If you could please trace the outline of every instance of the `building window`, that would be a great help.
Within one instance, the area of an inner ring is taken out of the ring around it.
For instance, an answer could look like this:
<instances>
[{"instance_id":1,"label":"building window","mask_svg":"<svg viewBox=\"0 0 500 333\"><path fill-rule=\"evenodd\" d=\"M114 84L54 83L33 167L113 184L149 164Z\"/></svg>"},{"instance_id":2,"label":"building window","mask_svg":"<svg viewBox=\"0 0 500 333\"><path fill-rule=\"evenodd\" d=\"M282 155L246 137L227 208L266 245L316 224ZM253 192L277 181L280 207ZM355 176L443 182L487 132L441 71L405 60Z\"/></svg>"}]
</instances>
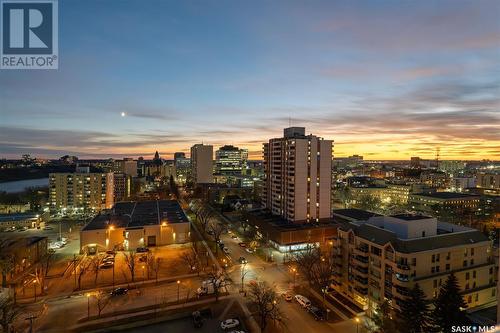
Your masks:
<instances>
[{"instance_id":1,"label":"building window","mask_svg":"<svg viewBox=\"0 0 500 333\"><path fill-rule=\"evenodd\" d=\"M431 267L431 272L432 274L435 273L435 267L433 267L435 266Z\"/></svg>"},{"instance_id":2,"label":"building window","mask_svg":"<svg viewBox=\"0 0 500 333\"><path fill-rule=\"evenodd\" d=\"M431 260L432 263L436 262L435 261L435 256L433 253Z\"/></svg>"},{"instance_id":3,"label":"building window","mask_svg":"<svg viewBox=\"0 0 500 333\"><path fill-rule=\"evenodd\" d=\"M496 294L496 289L494 288L493 287L491 295L494 297Z\"/></svg>"},{"instance_id":4,"label":"building window","mask_svg":"<svg viewBox=\"0 0 500 333\"><path fill-rule=\"evenodd\" d=\"M466 283L465 288L465 290L468 290L469 288L469 283Z\"/></svg>"},{"instance_id":5,"label":"building window","mask_svg":"<svg viewBox=\"0 0 500 333\"><path fill-rule=\"evenodd\" d=\"M472 255L470 256L474 256L474 248L471 248L470 254Z\"/></svg>"},{"instance_id":6,"label":"building window","mask_svg":"<svg viewBox=\"0 0 500 333\"><path fill-rule=\"evenodd\" d=\"M412 258L412 266L416 266L416 258Z\"/></svg>"},{"instance_id":7,"label":"building window","mask_svg":"<svg viewBox=\"0 0 500 333\"><path fill-rule=\"evenodd\" d=\"M472 297L469 295L467 299L467 303L471 303L472 301Z\"/></svg>"},{"instance_id":8,"label":"building window","mask_svg":"<svg viewBox=\"0 0 500 333\"><path fill-rule=\"evenodd\" d=\"M425 237L426 233L425 235L425 231L422 231L422 237Z\"/></svg>"},{"instance_id":9,"label":"building window","mask_svg":"<svg viewBox=\"0 0 500 333\"><path fill-rule=\"evenodd\" d=\"M473 278L476 278L476 271L473 271Z\"/></svg>"},{"instance_id":10,"label":"building window","mask_svg":"<svg viewBox=\"0 0 500 333\"><path fill-rule=\"evenodd\" d=\"M463 263L463 267L467 267L467 262L468 264L467 260L464 260Z\"/></svg>"},{"instance_id":11,"label":"building window","mask_svg":"<svg viewBox=\"0 0 500 333\"><path fill-rule=\"evenodd\" d=\"M467 280L469 280L470 276L470 274L471 273L467 272L465 278Z\"/></svg>"},{"instance_id":12,"label":"building window","mask_svg":"<svg viewBox=\"0 0 500 333\"><path fill-rule=\"evenodd\" d=\"M450 264L446 264L446 271L449 271L450 269Z\"/></svg>"},{"instance_id":13,"label":"building window","mask_svg":"<svg viewBox=\"0 0 500 333\"><path fill-rule=\"evenodd\" d=\"M436 288L437 288L437 280L433 280L433 287Z\"/></svg>"},{"instance_id":14,"label":"building window","mask_svg":"<svg viewBox=\"0 0 500 333\"><path fill-rule=\"evenodd\" d=\"M440 260L440 254L437 254L436 257L436 262L439 262Z\"/></svg>"}]
</instances>

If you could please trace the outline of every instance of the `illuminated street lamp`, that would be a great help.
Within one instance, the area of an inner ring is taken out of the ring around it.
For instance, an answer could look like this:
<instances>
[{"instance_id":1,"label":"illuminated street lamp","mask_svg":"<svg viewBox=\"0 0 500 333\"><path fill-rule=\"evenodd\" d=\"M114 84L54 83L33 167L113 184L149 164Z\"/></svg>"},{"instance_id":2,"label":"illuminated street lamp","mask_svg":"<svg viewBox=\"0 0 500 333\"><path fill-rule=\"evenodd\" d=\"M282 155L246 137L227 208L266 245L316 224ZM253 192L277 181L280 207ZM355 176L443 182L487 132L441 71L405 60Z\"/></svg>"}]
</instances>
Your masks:
<instances>
[{"instance_id":1,"label":"illuminated street lamp","mask_svg":"<svg viewBox=\"0 0 500 333\"><path fill-rule=\"evenodd\" d=\"M356 326L356 332L359 333L359 325L360 321L359 317L357 317L355 318Z\"/></svg>"},{"instance_id":2,"label":"illuminated street lamp","mask_svg":"<svg viewBox=\"0 0 500 333\"><path fill-rule=\"evenodd\" d=\"M89 293L88 293L85 295L87 296L88 304L88 320L90 316L90 298L91 294Z\"/></svg>"},{"instance_id":3,"label":"illuminated street lamp","mask_svg":"<svg viewBox=\"0 0 500 333\"><path fill-rule=\"evenodd\" d=\"M180 280L177 280L177 301L179 304L180 300Z\"/></svg>"}]
</instances>

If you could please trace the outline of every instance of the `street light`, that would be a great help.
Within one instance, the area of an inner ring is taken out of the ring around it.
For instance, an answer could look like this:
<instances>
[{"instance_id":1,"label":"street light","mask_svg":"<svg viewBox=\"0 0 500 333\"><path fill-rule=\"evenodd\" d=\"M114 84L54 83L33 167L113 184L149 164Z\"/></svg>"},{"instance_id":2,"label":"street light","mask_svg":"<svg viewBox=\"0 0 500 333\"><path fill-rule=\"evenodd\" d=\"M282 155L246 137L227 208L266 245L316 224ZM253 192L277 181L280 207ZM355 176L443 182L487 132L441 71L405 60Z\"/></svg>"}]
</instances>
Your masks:
<instances>
[{"instance_id":1,"label":"street light","mask_svg":"<svg viewBox=\"0 0 500 333\"><path fill-rule=\"evenodd\" d=\"M357 317L355 318L356 324L356 332L359 333L359 325L360 321L359 317Z\"/></svg>"},{"instance_id":2,"label":"street light","mask_svg":"<svg viewBox=\"0 0 500 333\"><path fill-rule=\"evenodd\" d=\"M179 304L180 300L180 280L177 280L177 301Z\"/></svg>"},{"instance_id":3,"label":"street light","mask_svg":"<svg viewBox=\"0 0 500 333\"><path fill-rule=\"evenodd\" d=\"M292 268L293 276L293 287L295 287L296 281L296 268L294 268L296 267Z\"/></svg>"},{"instance_id":4,"label":"street light","mask_svg":"<svg viewBox=\"0 0 500 333\"><path fill-rule=\"evenodd\" d=\"M88 304L88 315L87 319L89 319L90 315L90 298L91 294L89 293L87 293L86 296L87 296Z\"/></svg>"}]
</instances>

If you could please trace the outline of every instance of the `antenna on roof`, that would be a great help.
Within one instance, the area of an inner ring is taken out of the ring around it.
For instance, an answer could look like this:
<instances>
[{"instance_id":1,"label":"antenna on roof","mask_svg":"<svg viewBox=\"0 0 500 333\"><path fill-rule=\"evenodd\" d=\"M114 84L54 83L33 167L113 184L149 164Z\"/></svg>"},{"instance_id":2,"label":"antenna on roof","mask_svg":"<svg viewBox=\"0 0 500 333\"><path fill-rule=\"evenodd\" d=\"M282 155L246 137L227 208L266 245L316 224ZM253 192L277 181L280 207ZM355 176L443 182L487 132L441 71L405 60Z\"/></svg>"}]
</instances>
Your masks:
<instances>
[{"instance_id":1,"label":"antenna on roof","mask_svg":"<svg viewBox=\"0 0 500 333\"><path fill-rule=\"evenodd\" d=\"M291 116L289 116L289 127L291 127Z\"/></svg>"}]
</instances>

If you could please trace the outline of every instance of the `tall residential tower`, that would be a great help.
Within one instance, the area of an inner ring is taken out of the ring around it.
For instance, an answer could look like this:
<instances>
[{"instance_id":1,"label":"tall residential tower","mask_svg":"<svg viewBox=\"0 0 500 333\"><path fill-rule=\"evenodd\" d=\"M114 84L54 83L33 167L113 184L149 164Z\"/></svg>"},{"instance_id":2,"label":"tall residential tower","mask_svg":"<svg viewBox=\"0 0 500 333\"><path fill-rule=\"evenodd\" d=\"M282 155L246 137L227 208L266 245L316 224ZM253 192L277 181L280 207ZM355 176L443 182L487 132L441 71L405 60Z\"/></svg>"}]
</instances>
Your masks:
<instances>
[{"instance_id":1,"label":"tall residential tower","mask_svg":"<svg viewBox=\"0 0 500 333\"><path fill-rule=\"evenodd\" d=\"M191 175L194 183L197 184L209 183L213 183L213 145L196 144L191 147Z\"/></svg>"},{"instance_id":2,"label":"tall residential tower","mask_svg":"<svg viewBox=\"0 0 500 333\"><path fill-rule=\"evenodd\" d=\"M271 139L268 143L264 143L264 167L266 183L263 192L263 205L270 210L273 214L281 216L290 222L318 222L322 219L328 219L331 215L332 148L333 144L332 140L326 140L313 135L305 135L305 127L292 127L284 129L284 137Z\"/></svg>"}]
</instances>

